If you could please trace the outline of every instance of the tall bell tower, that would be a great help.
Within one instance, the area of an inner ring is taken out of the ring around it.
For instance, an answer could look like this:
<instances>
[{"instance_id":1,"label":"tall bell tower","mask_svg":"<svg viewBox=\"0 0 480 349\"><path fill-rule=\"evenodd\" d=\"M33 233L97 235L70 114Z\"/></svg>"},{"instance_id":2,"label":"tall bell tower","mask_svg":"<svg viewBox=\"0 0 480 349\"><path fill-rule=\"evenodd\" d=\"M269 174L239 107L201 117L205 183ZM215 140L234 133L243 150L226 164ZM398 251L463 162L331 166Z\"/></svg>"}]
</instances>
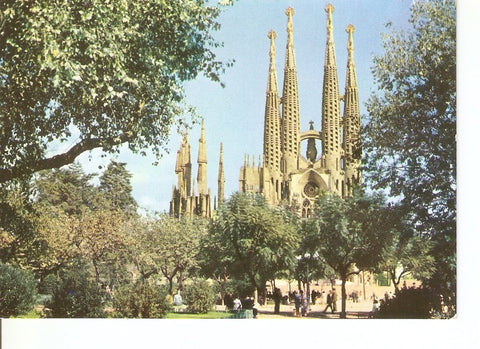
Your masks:
<instances>
[{"instance_id":1,"label":"tall bell tower","mask_svg":"<svg viewBox=\"0 0 480 349\"><path fill-rule=\"evenodd\" d=\"M318 118L322 129L316 130L312 120L308 130L300 132L299 96L293 39L293 8L289 7L285 12L287 16L287 38L282 96L278 97L277 78L275 59L275 42L276 34L273 30L269 32L270 46L270 59L268 75L264 122L263 167L259 161L258 166L251 164L247 157L240 173L240 191L261 193L271 205L283 204L292 207L300 216L307 217L312 214L315 201L322 192L331 192L343 197L351 195L353 186L361 181L360 124L359 102L353 51L353 25L347 26L347 49L348 57L345 95L340 96L333 36L333 5L329 4L325 8L326 16L326 46L325 50L322 101ZM300 142L306 142L306 154L300 154ZM321 142L320 153L317 146ZM343 101L343 118L341 107Z\"/></svg>"}]
</instances>

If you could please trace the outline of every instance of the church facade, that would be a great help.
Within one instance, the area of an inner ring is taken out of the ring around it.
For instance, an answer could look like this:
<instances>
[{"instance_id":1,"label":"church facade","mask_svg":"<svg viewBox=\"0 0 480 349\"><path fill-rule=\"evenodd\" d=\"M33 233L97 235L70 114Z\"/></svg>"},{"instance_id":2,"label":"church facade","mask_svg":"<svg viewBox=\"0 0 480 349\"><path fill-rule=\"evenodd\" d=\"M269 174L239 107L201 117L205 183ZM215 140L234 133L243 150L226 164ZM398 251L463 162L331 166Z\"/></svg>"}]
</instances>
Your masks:
<instances>
[{"instance_id":1,"label":"church facade","mask_svg":"<svg viewBox=\"0 0 480 349\"><path fill-rule=\"evenodd\" d=\"M277 82L275 37L276 33L272 30L267 34L270 41L270 60L267 84L264 123L263 164L259 158L257 166L246 157L243 165L240 170L240 191L262 194L270 205L284 204L290 206L302 217L309 217L312 213L315 200L323 192L330 192L345 197L351 195L354 185L361 181L360 120L360 114L354 55L353 38L354 28L352 24L346 27L348 57L344 95L340 94L334 45L332 16L334 9L330 3L325 9L327 16L327 31L321 112L316 120L310 122L310 129L300 132L300 115L293 33L293 19L294 11L290 6L285 12L287 16L287 39L282 95L280 98ZM300 153L302 141L305 145L305 154ZM319 131L315 129L315 121L322 127ZM343 103L343 115L341 108Z\"/></svg>"}]
</instances>

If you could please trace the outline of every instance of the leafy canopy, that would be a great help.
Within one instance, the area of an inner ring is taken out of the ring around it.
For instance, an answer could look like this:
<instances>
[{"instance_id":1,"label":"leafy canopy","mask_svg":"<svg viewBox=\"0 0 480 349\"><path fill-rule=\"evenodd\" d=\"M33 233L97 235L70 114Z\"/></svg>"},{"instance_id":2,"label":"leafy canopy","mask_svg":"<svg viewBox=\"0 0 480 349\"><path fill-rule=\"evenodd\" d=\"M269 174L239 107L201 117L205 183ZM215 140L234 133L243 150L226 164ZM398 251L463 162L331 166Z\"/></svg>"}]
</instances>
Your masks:
<instances>
[{"instance_id":1,"label":"leafy canopy","mask_svg":"<svg viewBox=\"0 0 480 349\"><path fill-rule=\"evenodd\" d=\"M411 9L410 30L406 32L393 30L383 35L384 53L374 58L373 74L379 89L372 94L367 104L369 114L364 132L367 170L365 177L373 188L389 190L391 195L398 198L406 211L410 212L413 229L432 238L434 245L432 254L435 258L436 273L427 281L441 294L445 295L455 303L456 285L456 5L454 0L432 1L434 0L415 1Z\"/></svg>"},{"instance_id":2,"label":"leafy canopy","mask_svg":"<svg viewBox=\"0 0 480 349\"><path fill-rule=\"evenodd\" d=\"M226 65L217 60L212 50L220 45L212 36L212 32L219 29L216 19L221 9L209 6L205 0L144 0L88 0L46 0L24 1L7 0L0 3L0 183L30 174L42 169L55 168L71 163L82 152L100 147L109 152L118 150L119 144L127 143L133 152L141 152L149 146L158 157L164 148L172 125L185 123L186 114L194 115L193 110L184 104L183 82L194 78L201 72L216 82ZM58 141L69 141L69 149L53 156L47 151L58 145Z\"/></svg>"},{"instance_id":3,"label":"leafy canopy","mask_svg":"<svg viewBox=\"0 0 480 349\"><path fill-rule=\"evenodd\" d=\"M224 265L227 269L227 274L235 277L240 280L246 277L253 287L261 288L266 281L274 278L277 273L288 268L296 262L294 253L299 243L299 238L295 228L294 219L282 209L270 207L262 197L238 193L233 195L218 211L217 217L212 220L209 231L211 247L220 246L219 250L211 249L211 258L218 261L219 266Z\"/></svg>"}]
</instances>

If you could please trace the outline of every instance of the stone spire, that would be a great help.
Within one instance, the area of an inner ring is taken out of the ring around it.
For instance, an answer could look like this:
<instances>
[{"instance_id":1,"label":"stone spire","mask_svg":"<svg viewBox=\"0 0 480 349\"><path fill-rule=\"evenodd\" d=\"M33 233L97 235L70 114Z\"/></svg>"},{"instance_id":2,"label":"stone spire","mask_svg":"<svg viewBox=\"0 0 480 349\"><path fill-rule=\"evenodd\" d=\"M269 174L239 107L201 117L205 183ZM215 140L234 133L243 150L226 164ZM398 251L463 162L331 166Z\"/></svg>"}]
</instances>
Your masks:
<instances>
[{"instance_id":1,"label":"stone spire","mask_svg":"<svg viewBox=\"0 0 480 349\"><path fill-rule=\"evenodd\" d=\"M348 54L347 70L344 100L344 114L343 118L344 122L344 136L345 166L345 174L346 180L350 185L359 180L360 154L359 156L358 151L360 132L360 112L358 94L358 89L356 77L356 72L354 58L353 34L355 30L354 26L350 24L347 26L346 31L348 34L348 42L347 46Z\"/></svg>"},{"instance_id":2,"label":"stone spire","mask_svg":"<svg viewBox=\"0 0 480 349\"><path fill-rule=\"evenodd\" d=\"M204 121L202 118L201 129L201 135L199 140L198 161L197 159L198 167L197 181L198 187L198 193L204 195L208 194L207 189L207 158L206 147L205 134Z\"/></svg>"},{"instance_id":3,"label":"stone spire","mask_svg":"<svg viewBox=\"0 0 480 349\"><path fill-rule=\"evenodd\" d=\"M289 7L285 12L288 18L287 27L287 38L286 55L284 73L282 105L282 137L281 135L283 158L283 165L282 172L285 174L296 170L299 151L299 108L298 91L297 76L295 60L293 38L293 26L292 17L294 13L293 8Z\"/></svg>"},{"instance_id":4,"label":"stone spire","mask_svg":"<svg viewBox=\"0 0 480 349\"><path fill-rule=\"evenodd\" d=\"M177 156L175 168L175 172L177 175L177 186L182 196L186 196L190 195L191 167L190 147L188 137L188 130L186 130L179 150L177 152Z\"/></svg>"},{"instance_id":5,"label":"stone spire","mask_svg":"<svg viewBox=\"0 0 480 349\"><path fill-rule=\"evenodd\" d=\"M340 121L340 105L337 69L333 36L333 31L332 14L334 10L333 5L328 4L325 9L327 13L327 36L324 71L322 110L323 153L325 157L325 164L328 169L339 169L341 136Z\"/></svg>"},{"instance_id":6,"label":"stone spire","mask_svg":"<svg viewBox=\"0 0 480 349\"><path fill-rule=\"evenodd\" d=\"M272 170L280 171L281 150L280 127L280 99L278 94L277 79L277 75L275 61L275 45L274 41L277 35L275 31L271 30L268 34L268 38L270 39L270 59L269 72L266 95L266 100L264 122L264 147L263 151L264 157L264 162L265 166Z\"/></svg>"},{"instance_id":7,"label":"stone spire","mask_svg":"<svg viewBox=\"0 0 480 349\"><path fill-rule=\"evenodd\" d=\"M223 161L223 143L220 143L220 157L219 161L218 180L218 203L219 205L224 202L224 191L225 179Z\"/></svg>"}]
</instances>

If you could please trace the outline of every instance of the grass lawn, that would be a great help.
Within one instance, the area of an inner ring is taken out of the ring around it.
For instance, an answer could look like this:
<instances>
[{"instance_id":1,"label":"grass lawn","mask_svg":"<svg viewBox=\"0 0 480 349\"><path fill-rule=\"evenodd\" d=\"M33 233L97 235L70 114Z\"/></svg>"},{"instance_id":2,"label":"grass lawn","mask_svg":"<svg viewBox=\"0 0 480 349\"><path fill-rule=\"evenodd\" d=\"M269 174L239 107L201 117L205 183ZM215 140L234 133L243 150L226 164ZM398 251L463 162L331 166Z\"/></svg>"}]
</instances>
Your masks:
<instances>
[{"instance_id":1,"label":"grass lawn","mask_svg":"<svg viewBox=\"0 0 480 349\"><path fill-rule=\"evenodd\" d=\"M211 311L205 314L182 313L178 312L178 313L171 312L166 315L165 319L217 319L228 318L231 314L223 312Z\"/></svg>"}]
</instances>

